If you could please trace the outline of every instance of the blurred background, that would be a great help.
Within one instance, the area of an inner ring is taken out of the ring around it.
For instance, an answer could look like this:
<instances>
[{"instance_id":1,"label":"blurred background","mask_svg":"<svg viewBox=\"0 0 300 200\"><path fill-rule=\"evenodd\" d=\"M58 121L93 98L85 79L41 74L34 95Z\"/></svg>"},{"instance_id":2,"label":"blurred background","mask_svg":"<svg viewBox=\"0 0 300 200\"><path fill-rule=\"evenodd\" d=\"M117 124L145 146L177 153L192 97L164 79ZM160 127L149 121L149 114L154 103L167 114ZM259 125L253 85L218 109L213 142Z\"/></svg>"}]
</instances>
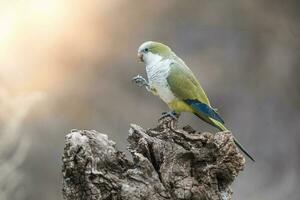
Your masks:
<instances>
[{"instance_id":1,"label":"blurred background","mask_svg":"<svg viewBox=\"0 0 300 200\"><path fill-rule=\"evenodd\" d=\"M0 200L47 200L62 199L61 155L63 151L65 135L72 129L94 129L106 134L118 143L118 149L126 151L126 140L130 123L135 123L147 128L155 126L161 113L169 109L163 102L132 83L131 78L138 74L145 75L144 65L138 62L136 56L138 46L143 42L149 40L159 41L167 44L188 64L200 81L211 100L213 106L218 108L227 125L256 159L256 164L248 160L246 167L233 185L234 199L253 200L298 200L300 196L300 155L300 78L300 1L267 0L213 1L204 0L176 1L82 0L0 0ZM180 120L181 126L191 124L196 130L217 132L190 114L184 114Z\"/></svg>"}]
</instances>

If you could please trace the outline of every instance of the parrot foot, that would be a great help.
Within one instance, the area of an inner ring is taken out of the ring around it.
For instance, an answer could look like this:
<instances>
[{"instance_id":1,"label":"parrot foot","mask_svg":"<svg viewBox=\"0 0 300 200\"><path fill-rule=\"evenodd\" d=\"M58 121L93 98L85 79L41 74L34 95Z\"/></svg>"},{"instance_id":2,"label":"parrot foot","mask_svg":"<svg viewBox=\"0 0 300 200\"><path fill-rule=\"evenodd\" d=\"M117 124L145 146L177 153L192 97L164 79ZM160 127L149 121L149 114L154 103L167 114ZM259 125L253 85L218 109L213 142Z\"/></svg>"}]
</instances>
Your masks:
<instances>
[{"instance_id":1,"label":"parrot foot","mask_svg":"<svg viewBox=\"0 0 300 200\"><path fill-rule=\"evenodd\" d=\"M171 117L175 120L179 120L178 119L180 115L181 114L174 112L176 111L171 111L167 112L163 112L161 118L159 119L162 119L166 117Z\"/></svg>"},{"instance_id":2,"label":"parrot foot","mask_svg":"<svg viewBox=\"0 0 300 200\"><path fill-rule=\"evenodd\" d=\"M144 86L149 87L149 84L147 80L141 76L139 75L138 75L134 77L133 76L132 81L134 81L137 85L139 87L143 87Z\"/></svg>"}]
</instances>

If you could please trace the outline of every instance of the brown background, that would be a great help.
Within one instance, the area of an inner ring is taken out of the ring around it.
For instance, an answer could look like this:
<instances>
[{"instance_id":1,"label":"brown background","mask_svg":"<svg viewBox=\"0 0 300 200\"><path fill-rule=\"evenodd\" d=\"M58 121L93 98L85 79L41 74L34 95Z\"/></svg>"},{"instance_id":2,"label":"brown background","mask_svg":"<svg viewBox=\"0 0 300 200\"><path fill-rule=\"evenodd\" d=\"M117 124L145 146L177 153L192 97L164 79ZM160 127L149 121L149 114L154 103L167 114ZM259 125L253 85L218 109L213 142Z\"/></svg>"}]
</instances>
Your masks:
<instances>
[{"instance_id":1,"label":"brown background","mask_svg":"<svg viewBox=\"0 0 300 200\"><path fill-rule=\"evenodd\" d=\"M299 1L285 1L277 0L261 1L257 0L195 1L151 1L117 0L113 1L53 0L7 1L3 0L0 4L0 179L0 199L52 200L61 198L61 155L64 144L64 136L72 129L94 129L104 133L108 133L110 138L117 141L119 149L125 150L127 133L130 123L136 123L144 127L154 127L160 114L168 109L162 101L131 83L131 78L137 74L145 74L143 64L136 61L137 47L144 41L155 40L168 44L190 67L198 78L209 96L214 107L218 108L227 125L258 161L252 164L248 159L246 168L233 185L234 199L253 200L265 200L300 199L299 184L300 165L299 154L300 131L299 54L300 50ZM197 129L204 131L216 131L190 114L184 114L180 120L181 125L188 123Z\"/></svg>"}]
</instances>

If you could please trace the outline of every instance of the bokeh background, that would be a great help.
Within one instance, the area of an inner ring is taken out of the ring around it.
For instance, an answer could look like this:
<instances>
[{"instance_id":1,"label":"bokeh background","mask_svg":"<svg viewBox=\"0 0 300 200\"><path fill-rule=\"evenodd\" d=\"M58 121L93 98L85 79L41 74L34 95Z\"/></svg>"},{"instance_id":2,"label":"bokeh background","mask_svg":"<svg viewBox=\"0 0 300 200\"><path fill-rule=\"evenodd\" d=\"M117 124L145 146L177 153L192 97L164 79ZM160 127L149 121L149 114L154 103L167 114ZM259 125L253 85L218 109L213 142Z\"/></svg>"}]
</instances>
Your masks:
<instances>
[{"instance_id":1,"label":"bokeh background","mask_svg":"<svg viewBox=\"0 0 300 200\"><path fill-rule=\"evenodd\" d=\"M209 96L214 107L218 108L227 125L245 146L256 157L257 162L253 163L248 160L246 167L233 185L234 199L253 200L280 200L285 199L296 200L300 199L300 158L299 154L300 144L300 7L299 1L265 0L222 0L166 1L100 0L0 0L0 200L47 200L62 199L61 155L63 151L65 135L72 129L94 129L107 134L118 143L118 148L125 151L127 143L126 139L130 123L135 123L147 128L154 127L161 112L168 110L164 103L144 90L133 85L130 79L137 74L145 75L144 66L136 60L137 47L143 42L149 40L160 41L169 45L188 64L200 81ZM190 124L196 129L204 131L216 131L190 114L184 114L180 120L181 125Z\"/></svg>"}]
</instances>

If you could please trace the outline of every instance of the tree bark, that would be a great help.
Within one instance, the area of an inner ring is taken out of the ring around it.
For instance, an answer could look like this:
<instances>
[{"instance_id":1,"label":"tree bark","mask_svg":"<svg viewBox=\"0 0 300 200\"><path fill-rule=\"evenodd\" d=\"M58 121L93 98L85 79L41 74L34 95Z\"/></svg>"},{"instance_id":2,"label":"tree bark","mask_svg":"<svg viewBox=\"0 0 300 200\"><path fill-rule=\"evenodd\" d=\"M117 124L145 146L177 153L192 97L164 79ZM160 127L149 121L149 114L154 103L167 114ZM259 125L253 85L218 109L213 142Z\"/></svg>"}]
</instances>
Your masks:
<instances>
[{"instance_id":1,"label":"tree bark","mask_svg":"<svg viewBox=\"0 0 300 200\"><path fill-rule=\"evenodd\" d=\"M229 200L232 196L232 192L230 186L239 172L244 169L245 159L239 152L233 141L233 135L229 132L219 132L215 134L206 132L202 133L198 133L189 126L187 126L182 129L177 129L177 122L168 117L159 120L158 126L156 128L145 130L139 126L132 124L128 136L129 147L128 147L133 159L129 160L124 153L117 150L114 142L108 139L107 135L99 133L95 131L79 130L74 130L66 136L66 141L63 156L63 197L67 200L148 200L163 200L167 199L182 200L188 199L197 200Z\"/></svg>"}]
</instances>

